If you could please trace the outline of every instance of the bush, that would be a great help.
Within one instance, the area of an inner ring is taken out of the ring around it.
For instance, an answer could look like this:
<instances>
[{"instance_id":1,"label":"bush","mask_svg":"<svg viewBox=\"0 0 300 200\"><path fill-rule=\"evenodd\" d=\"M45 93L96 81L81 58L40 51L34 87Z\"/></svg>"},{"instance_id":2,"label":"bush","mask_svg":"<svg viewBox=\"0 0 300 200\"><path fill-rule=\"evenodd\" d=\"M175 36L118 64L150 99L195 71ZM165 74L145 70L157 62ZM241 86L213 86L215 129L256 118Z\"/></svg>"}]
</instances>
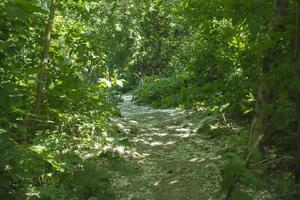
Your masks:
<instances>
[{"instance_id":1,"label":"bush","mask_svg":"<svg viewBox=\"0 0 300 200\"><path fill-rule=\"evenodd\" d=\"M226 113L232 117L239 118L251 118L255 99L250 89L241 90L245 86L237 84L235 79L220 81L216 81L198 84L191 78L181 76L183 77L162 78L158 79L146 77L144 83L136 90L134 98L138 103L142 103L149 104L155 107L167 108L168 107L181 107L186 108L199 109L204 106L212 109L213 111L218 110L219 113ZM231 89L237 87L242 87L239 89L235 90Z\"/></svg>"}]
</instances>

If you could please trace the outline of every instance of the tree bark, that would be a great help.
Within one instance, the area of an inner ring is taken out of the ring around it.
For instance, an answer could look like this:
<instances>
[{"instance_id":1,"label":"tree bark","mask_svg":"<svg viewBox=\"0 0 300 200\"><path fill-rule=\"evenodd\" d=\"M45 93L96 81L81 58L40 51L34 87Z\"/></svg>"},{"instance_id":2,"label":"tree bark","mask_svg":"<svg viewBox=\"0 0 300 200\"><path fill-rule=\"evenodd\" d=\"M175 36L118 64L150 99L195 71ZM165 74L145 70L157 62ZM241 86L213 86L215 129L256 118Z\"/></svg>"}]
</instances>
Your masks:
<instances>
[{"instance_id":1,"label":"tree bark","mask_svg":"<svg viewBox=\"0 0 300 200\"><path fill-rule=\"evenodd\" d=\"M46 69L48 64L49 56L49 50L51 38L52 29L55 15L56 0L51 0L50 9L47 26L45 31L45 35L43 44L42 59L40 70L38 74L37 75L37 82L36 95L36 99L33 105L33 111L32 109L33 114L37 114L40 112L40 108L42 104L43 100L43 96L45 85L45 81Z\"/></svg>"},{"instance_id":2,"label":"tree bark","mask_svg":"<svg viewBox=\"0 0 300 200\"><path fill-rule=\"evenodd\" d=\"M297 183L300 183L300 93L299 88L296 88L296 99L297 125L297 136L296 141L297 145L296 158L295 156L296 161L295 172L295 179ZM300 0L296 0L296 29L294 45L294 53L295 63L296 65L300 63L299 61L300 55L299 57L300 50L299 39L300 35L299 30L300 29L299 24L300 4ZM296 76L297 74L297 78L300 82L300 70L298 67L297 71Z\"/></svg>"},{"instance_id":3,"label":"tree bark","mask_svg":"<svg viewBox=\"0 0 300 200\"><path fill-rule=\"evenodd\" d=\"M296 158L295 175L295 179L297 183L300 183L300 92L297 92L296 100L297 122L297 148L296 155L295 160ZM300 72L298 72L298 76L300 80Z\"/></svg>"},{"instance_id":4,"label":"tree bark","mask_svg":"<svg viewBox=\"0 0 300 200\"><path fill-rule=\"evenodd\" d=\"M279 41L280 40L275 38L276 41L275 46L269 49L267 54L263 60L262 73L261 80L258 92L255 109L254 124L253 130L250 143L253 144L260 138L263 138L257 147L261 150L263 149L266 133L269 125L269 121L270 115L266 107L266 106L271 104L272 100L272 90L269 86L268 81L268 77L270 72L270 68L279 54L277 47L276 47ZM288 0L274 0L274 4L273 17L272 22L269 28L270 34L274 32L279 32L282 28L281 20L280 19L284 14L288 6Z\"/></svg>"}]
</instances>

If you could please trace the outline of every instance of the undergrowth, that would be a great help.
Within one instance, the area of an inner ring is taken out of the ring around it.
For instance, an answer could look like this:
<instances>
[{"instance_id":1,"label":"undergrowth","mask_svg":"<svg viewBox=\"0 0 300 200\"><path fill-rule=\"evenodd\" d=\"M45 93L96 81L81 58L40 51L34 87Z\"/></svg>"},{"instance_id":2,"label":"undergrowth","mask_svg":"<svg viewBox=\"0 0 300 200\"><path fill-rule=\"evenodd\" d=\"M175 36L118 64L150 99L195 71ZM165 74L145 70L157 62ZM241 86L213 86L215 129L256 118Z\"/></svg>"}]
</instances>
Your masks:
<instances>
[{"instance_id":1,"label":"undergrowth","mask_svg":"<svg viewBox=\"0 0 300 200\"><path fill-rule=\"evenodd\" d=\"M113 192L110 187L110 181L109 168L103 164L103 158L99 157L101 153L106 147L106 151L114 151L113 147L117 141L118 131L109 121L109 117L115 115L119 115L119 111L115 107L117 100L110 90L104 89L95 96L95 90L86 89L84 93L78 90L71 99L59 98L60 93L57 90L54 94L48 93L49 103L45 109L46 114L35 116L34 126L35 130L31 130L24 126L23 122L26 117L26 113L16 106L12 107L8 107L0 112L3 116L0 122L0 152L2 156L0 163L0 197L6 199L26 199L61 200L76 199L80 200L87 199L105 199L109 200L114 199ZM88 100L83 101L80 99L89 96ZM65 102L68 102L68 106L65 106Z\"/></svg>"},{"instance_id":2,"label":"undergrowth","mask_svg":"<svg viewBox=\"0 0 300 200\"><path fill-rule=\"evenodd\" d=\"M177 107L198 109L202 109L203 107L212 109L221 113L226 113L235 118L250 118L253 112L254 98L251 89L243 90L236 90L232 91L227 89L237 84L235 79L231 80L225 80L222 82L210 82L203 84L197 84L194 79L187 76L179 76L177 77L165 78L145 77L143 83L135 92L134 99L139 103L143 103L150 104L155 107L167 108L168 107Z\"/></svg>"}]
</instances>

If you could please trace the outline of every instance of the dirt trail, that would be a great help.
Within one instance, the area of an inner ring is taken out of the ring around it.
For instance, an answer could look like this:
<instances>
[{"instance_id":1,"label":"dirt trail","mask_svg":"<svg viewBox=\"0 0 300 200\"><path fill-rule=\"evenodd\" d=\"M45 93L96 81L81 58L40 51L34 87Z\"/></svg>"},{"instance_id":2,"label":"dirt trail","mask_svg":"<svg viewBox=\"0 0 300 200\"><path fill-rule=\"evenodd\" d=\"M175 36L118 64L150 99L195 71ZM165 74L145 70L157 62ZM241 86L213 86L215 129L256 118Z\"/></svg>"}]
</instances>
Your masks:
<instances>
[{"instance_id":1,"label":"dirt trail","mask_svg":"<svg viewBox=\"0 0 300 200\"><path fill-rule=\"evenodd\" d=\"M149 107L136 105L131 101L132 95L123 96L124 101L119 106L123 117L112 119L116 125L129 134L133 132L129 137L132 144L130 149L126 152L127 160L138 170L125 174L116 174L113 183L113 188L116 193L118 200L198 200L220 199L217 197L219 178L219 165L222 159L218 154L214 144L210 141L203 138L200 134L195 131L199 122L195 123L192 111L173 109L156 109Z\"/></svg>"}]
</instances>

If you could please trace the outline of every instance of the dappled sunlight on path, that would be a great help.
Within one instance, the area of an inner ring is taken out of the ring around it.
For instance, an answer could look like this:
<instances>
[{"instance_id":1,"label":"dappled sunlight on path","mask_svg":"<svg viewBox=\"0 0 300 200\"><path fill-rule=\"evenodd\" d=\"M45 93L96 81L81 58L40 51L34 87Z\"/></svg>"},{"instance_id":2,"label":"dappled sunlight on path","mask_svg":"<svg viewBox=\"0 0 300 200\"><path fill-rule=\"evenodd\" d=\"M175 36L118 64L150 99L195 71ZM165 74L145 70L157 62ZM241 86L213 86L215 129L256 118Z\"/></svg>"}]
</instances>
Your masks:
<instances>
[{"instance_id":1,"label":"dappled sunlight on path","mask_svg":"<svg viewBox=\"0 0 300 200\"><path fill-rule=\"evenodd\" d=\"M129 161L135 163L139 168L138 172L124 175L120 174L115 175L113 186L117 192L118 199L127 200L152 200L190 200L213 199L218 188L219 175L218 164L221 157L217 153L214 149L214 144L208 141L203 140L197 133L197 123L192 122L191 118L193 111L178 109L156 109L146 106L135 105L132 101L132 95L123 95L124 100L119 106L123 117L110 119L130 138L132 146L125 156Z\"/></svg>"}]
</instances>

